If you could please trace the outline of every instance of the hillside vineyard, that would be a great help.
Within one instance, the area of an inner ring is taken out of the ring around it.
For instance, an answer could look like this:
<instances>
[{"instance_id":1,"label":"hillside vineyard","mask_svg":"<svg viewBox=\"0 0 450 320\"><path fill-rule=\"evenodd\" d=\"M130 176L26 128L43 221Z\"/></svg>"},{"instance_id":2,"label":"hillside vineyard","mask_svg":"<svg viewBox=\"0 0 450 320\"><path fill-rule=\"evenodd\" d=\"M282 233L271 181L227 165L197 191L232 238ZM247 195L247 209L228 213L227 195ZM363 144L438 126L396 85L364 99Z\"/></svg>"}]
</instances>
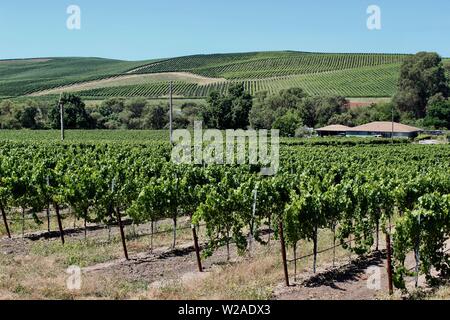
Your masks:
<instances>
[{"instance_id":1,"label":"hillside vineyard","mask_svg":"<svg viewBox=\"0 0 450 320\"><path fill-rule=\"evenodd\" d=\"M16 97L54 89L50 94L57 94L61 91L70 90L72 86L90 82L93 86L88 90L82 88L74 90L84 97L96 98L113 97L149 97L153 98L167 96L168 92L167 82L158 81L157 77L136 85L127 81L130 75L169 75L182 72L190 75L206 77L213 83L205 83L187 76L173 76L176 82L174 88L176 96L197 98L206 96L212 91L226 91L231 84L242 83L251 94L262 91L275 92L297 86L303 87L308 94L335 94L354 97L387 97L393 94L399 74L401 64L408 55L390 54L337 54L284 51L285 52L264 52L229 54L198 55L168 59L132 62L94 58L55 58L28 60L0 61L0 97ZM100 82L96 87L95 82L106 79L122 80L120 85L111 87Z\"/></svg>"}]
</instances>

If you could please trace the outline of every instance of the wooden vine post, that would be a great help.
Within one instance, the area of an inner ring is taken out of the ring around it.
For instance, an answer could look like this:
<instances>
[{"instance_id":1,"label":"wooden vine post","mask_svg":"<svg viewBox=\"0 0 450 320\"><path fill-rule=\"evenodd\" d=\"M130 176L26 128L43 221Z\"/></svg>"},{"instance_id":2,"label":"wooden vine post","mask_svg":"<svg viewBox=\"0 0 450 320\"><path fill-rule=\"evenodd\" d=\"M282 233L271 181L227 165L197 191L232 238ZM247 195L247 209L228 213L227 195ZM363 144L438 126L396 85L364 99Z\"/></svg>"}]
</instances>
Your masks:
<instances>
[{"instance_id":1,"label":"wooden vine post","mask_svg":"<svg viewBox=\"0 0 450 320\"><path fill-rule=\"evenodd\" d=\"M55 202L54 204L54 208L56 213L58 224L60 236L63 246L65 244L64 233L63 227L62 225L62 221L60 213L59 205Z\"/></svg>"},{"instance_id":2,"label":"wooden vine post","mask_svg":"<svg viewBox=\"0 0 450 320\"><path fill-rule=\"evenodd\" d=\"M127 259L125 260L129 260L128 252L126 242L124 228L121 215L120 209L117 205L116 209L116 213L118 222L118 227L119 227L122 244L125 258ZM115 187L115 180L114 178L111 185L111 189L112 193L114 193Z\"/></svg>"},{"instance_id":3,"label":"wooden vine post","mask_svg":"<svg viewBox=\"0 0 450 320\"><path fill-rule=\"evenodd\" d=\"M249 240L249 253L251 256L252 250L252 246L255 239L254 221L255 219L257 207L258 191L258 185L256 185L254 190L253 191L253 197L252 212L252 216L250 230L250 234L251 236Z\"/></svg>"},{"instance_id":4,"label":"wooden vine post","mask_svg":"<svg viewBox=\"0 0 450 320\"><path fill-rule=\"evenodd\" d=\"M47 230L49 234L51 230L50 225L50 203L47 198L47 206L46 210L47 220ZM46 177L46 183L48 189L50 187L50 183L49 176Z\"/></svg>"},{"instance_id":5,"label":"wooden vine post","mask_svg":"<svg viewBox=\"0 0 450 320\"><path fill-rule=\"evenodd\" d=\"M394 291L393 286L393 281L392 262L392 257L391 242L391 238L389 233L387 230L386 234L386 238L387 258L387 264L388 282L389 294L392 295L393 295Z\"/></svg>"},{"instance_id":6,"label":"wooden vine post","mask_svg":"<svg viewBox=\"0 0 450 320\"><path fill-rule=\"evenodd\" d=\"M3 219L3 220L7 234L9 239L11 239L11 236L8 223L5 210L4 210L3 206L0 206L1 212Z\"/></svg>"},{"instance_id":7,"label":"wooden vine post","mask_svg":"<svg viewBox=\"0 0 450 320\"><path fill-rule=\"evenodd\" d=\"M287 259L286 248L284 235L283 224L283 223L280 219L279 226L279 235L280 239L281 249L283 264L284 273L285 279L285 283L287 287L290 287L288 270Z\"/></svg>"},{"instance_id":8,"label":"wooden vine post","mask_svg":"<svg viewBox=\"0 0 450 320\"><path fill-rule=\"evenodd\" d=\"M418 223L419 229L418 227L419 232L417 236L414 250L415 262L415 288L418 288L419 284L420 258L420 244L421 240L420 236L421 224L421 216L419 213L418 219Z\"/></svg>"},{"instance_id":9,"label":"wooden vine post","mask_svg":"<svg viewBox=\"0 0 450 320\"><path fill-rule=\"evenodd\" d=\"M121 214L120 209L118 206L116 209L118 222L118 226L119 226L122 243L124 254L126 260L129 260L128 252L127 249L125 236L123 224Z\"/></svg>"},{"instance_id":10,"label":"wooden vine post","mask_svg":"<svg viewBox=\"0 0 450 320\"><path fill-rule=\"evenodd\" d=\"M197 263L199 271L199 272L203 272L202 262L201 260L200 249L198 241L197 231L196 230L196 226L193 224L191 225L193 237L194 242L194 246L196 254Z\"/></svg>"}]
</instances>

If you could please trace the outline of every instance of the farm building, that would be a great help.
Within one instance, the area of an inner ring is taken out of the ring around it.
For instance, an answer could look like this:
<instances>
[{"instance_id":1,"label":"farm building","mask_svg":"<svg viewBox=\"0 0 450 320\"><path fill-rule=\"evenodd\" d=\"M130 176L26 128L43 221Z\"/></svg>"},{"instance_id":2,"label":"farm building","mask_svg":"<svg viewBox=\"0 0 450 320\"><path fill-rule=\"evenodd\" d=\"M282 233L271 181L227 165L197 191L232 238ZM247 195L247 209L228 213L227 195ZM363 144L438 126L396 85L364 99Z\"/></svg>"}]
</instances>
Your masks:
<instances>
[{"instance_id":1,"label":"farm building","mask_svg":"<svg viewBox=\"0 0 450 320\"><path fill-rule=\"evenodd\" d=\"M350 129L349 127L341 125L331 125L323 128L317 129L316 130L321 137L326 136L345 136L347 131Z\"/></svg>"},{"instance_id":2,"label":"farm building","mask_svg":"<svg viewBox=\"0 0 450 320\"><path fill-rule=\"evenodd\" d=\"M420 133L424 131L418 128L398 123L394 123L394 129L392 126L392 122L373 122L371 123L348 129L346 133L347 137L371 137L378 136L387 138L391 138L393 133L394 137L415 138Z\"/></svg>"}]
</instances>

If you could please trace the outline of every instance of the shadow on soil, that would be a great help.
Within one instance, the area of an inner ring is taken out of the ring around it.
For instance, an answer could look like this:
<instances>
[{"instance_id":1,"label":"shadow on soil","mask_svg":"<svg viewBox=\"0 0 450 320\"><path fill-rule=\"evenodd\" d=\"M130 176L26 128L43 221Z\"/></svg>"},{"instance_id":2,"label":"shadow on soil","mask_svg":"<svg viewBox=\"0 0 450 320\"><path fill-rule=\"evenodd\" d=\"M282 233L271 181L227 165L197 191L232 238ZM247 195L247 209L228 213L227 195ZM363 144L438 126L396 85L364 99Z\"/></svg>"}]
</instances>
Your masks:
<instances>
[{"instance_id":1,"label":"shadow on soil","mask_svg":"<svg viewBox=\"0 0 450 320\"><path fill-rule=\"evenodd\" d=\"M378 251L373 253L368 256L363 256L358 258L354 260L350 263L339 268L330 270L314 276L303 282L302 285L310 288L324 286L328 286L334 289L341 290L337 285L339 283L343 283L349 281L357 281L359 276L365 273L365 271L368 267L376 265L381 266L383 262L387 255L385 251Z\"/></svg>"},{"instance_id":2,"label":"shadow on soil","mask_svg":"<svg viewBox=\"0 0 450 320\"><path fill-rule=\"evenodd\" d=\"M42 231L40 232L36 232L25 235L25 239L33 241L38 241L42 239L48 240L49 239L60 238L60 231ZM85 228L68 228L63 231L65 236L79 235L84 234ZM107 228L107 225L97 225L93 226L87 226L86 229L87 232L92 231L103 230ZM132 220L125 220L122 222L125 227L132 224ZM117 227L117 224L111 224L110 227L113 228Z\"/></svg>"}]
</instances>

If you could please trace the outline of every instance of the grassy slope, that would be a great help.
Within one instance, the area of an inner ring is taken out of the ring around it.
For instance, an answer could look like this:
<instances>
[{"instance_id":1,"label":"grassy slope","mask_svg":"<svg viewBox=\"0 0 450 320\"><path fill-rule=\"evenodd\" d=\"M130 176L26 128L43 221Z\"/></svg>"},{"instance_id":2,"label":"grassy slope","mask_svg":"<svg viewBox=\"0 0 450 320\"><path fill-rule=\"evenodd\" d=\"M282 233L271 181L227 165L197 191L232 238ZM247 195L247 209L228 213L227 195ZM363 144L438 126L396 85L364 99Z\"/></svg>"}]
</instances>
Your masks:
<instances>
[{"instance_id":1,"label":"grassy slope","mask_svg":"<svg viewBox=\"0 0 450 320\"><path fill-rule=\"evenodd\" d=\"M0 97L11 96L20 96L35 91L42 90L69 84L87 81L124 73L141 65L152 62L153 61L133 62L95 58L52 58L48 60L6 60L0 61Z\"/></svg>"},{"instance_id":2,"label":"grassy slope","mask_svg":"<svg viewBox=\"0 0 450 320\"><path fill-rule=\"evenodd\" d=\"M58 58L47 61L0 61L0 97L19 96L32 92L89 81L94 81L115 75L123 74L130 71L136 75L149 74L138 78L127 78L107 83L101 81L90 85L73 87L70 91L79 92L84 98L101 99L114 96L131 97L140 96L152 98L167 96L167 80L176 80L175 94L180 97L204 97L212 90L226 91L231 82L244 82L247 89L252 93L265 90L272 92L296 86L304 88L309 94L338 94L350 97L389 97L394 93L401 63L407 55L383 54L334 54L285 51L286 52L267 52L202 55L191 56L155 61L130 62L93 58ZM185 72L218 79L216 83L207 83L194 77L182 77L171 74L174 72ZM446 70L450 70L450 59L445 59Z\"/></svg>"}]
</instances>

